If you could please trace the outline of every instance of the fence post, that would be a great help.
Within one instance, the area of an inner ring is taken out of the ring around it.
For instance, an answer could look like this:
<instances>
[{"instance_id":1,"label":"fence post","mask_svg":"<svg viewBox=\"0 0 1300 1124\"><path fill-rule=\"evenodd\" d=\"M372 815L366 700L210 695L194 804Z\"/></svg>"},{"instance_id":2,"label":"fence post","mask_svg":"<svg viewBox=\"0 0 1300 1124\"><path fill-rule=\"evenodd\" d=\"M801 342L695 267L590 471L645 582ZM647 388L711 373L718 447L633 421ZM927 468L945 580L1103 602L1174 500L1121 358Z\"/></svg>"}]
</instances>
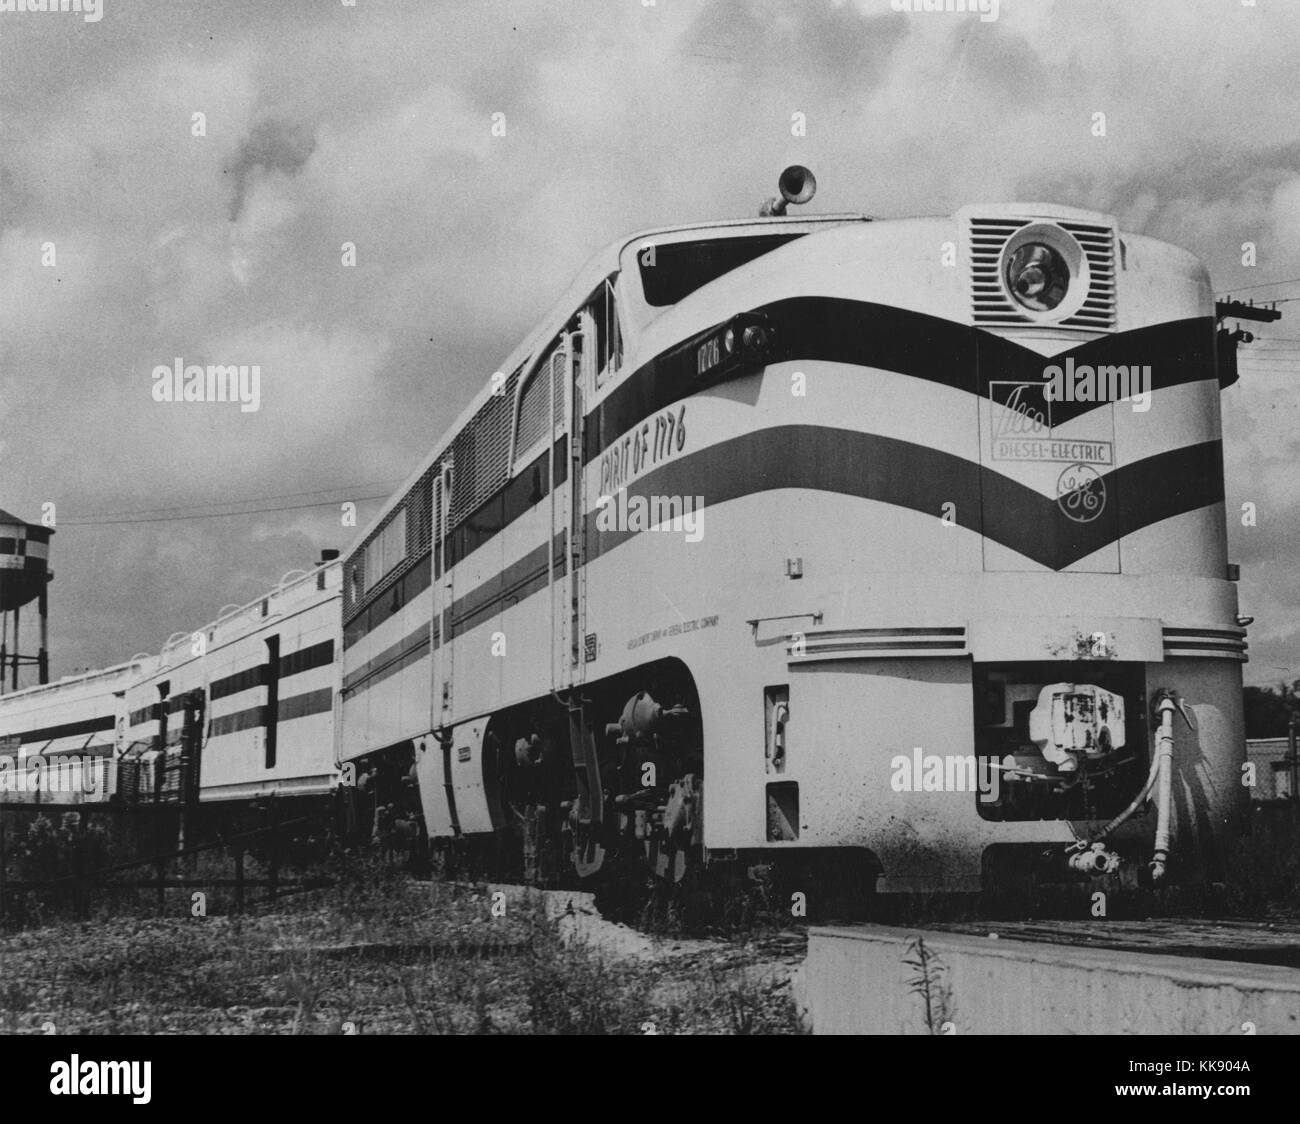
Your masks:
<instances>
[{"instance_id":1,"label":"fence post","mask_svg":"<svg viewBox=\"0 0 1300 1124\"><path fill-rule=\"evenodd\" d=\"M2 819L0 819L0 929L3 929L6 916L6 891L5 887L6 879L5 825Z\"/></svg>"},{"instance_id":2,"label":"fence post","mask_svg":"<svg viewBox=\"0 0 1300 1124\"><path fill-rule=\"evenodd\" d=\"M276 900L278 883L279 853L279 820L277 803L273 795L270 802L269 872L269 896L272 901Z\"/></svg>"},{"instance_id":3,"label":"fence post","mask_svg":"<svg viewBox=\"0 0 1300 1124\"><path fill-rule=\"evenodd\" d=\"M72 914L75 920L81 920L83 915L85 890L83 881L84 877L85 861L84 851L86 838L84 827L84 812L79 820L73 840Z\"/></svg>"},{"instance_id":4,"label":"fence post","mask_svg":"<svg viewBox=\"0 0 1300 1124\"><path fill-rule=\"evenodd\" d=\"M243 913L244 905L244 849L242 843L237 846L235 855L236 903L237 912Z\"/></svg>"},{"instance_id":5,"label":"fence post","mask_svg":"<svg viewBox=\"0 0 1300 1124\"><path fill-rule=\"evenodd\" d=\"M154 824L154 835L155 852L158 856L156 867L157 889L157 904L160 917L164 914L166 906L165 895L165 883L166 861L163 855L162 838L164 834L162 827L162 806L155 804L152 813Z\"/></svg>"}]
</instances>

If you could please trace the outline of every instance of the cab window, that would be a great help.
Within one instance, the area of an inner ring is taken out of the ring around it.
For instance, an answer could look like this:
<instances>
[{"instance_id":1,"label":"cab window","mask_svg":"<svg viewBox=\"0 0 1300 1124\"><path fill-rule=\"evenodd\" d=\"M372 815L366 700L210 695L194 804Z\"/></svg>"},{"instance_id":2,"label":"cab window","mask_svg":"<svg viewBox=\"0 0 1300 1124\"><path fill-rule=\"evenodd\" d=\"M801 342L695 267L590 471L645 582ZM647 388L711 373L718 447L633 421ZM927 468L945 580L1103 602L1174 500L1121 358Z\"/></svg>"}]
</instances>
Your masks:
<instances>
[{"instance_id":1,"label":"cab window","mask_svg":"<svg viewBox=\"0 0 1300 1124\"><path fill-rule=\"evenodd\" d=\"M778 234L721 238L647 246L636 253L645 301L653 307L665 307L676 303L704 285L803 235L802 233L785 232Z\"/></svg>"}]
</instances>

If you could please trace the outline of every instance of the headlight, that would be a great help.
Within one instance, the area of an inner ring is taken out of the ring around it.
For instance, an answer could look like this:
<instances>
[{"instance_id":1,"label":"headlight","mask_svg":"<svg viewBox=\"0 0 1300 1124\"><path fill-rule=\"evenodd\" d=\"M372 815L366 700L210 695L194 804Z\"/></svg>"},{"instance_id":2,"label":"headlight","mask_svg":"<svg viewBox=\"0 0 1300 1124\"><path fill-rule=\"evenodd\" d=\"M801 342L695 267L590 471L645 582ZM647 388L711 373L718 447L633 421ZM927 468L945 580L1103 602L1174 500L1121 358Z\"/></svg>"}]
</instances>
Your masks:
<instances>
[{"instance_id":1,"label":"headlight","mask_svg":"<svg viewBox=\"0 0 1300 1124\"><path fill-rule=\"evenodd\" d=\"M1028 242L1015 249L1007 259L1004 274L1007 287L1016 301L1024 307L1036 311L1046 311L1056 308L1065 296L1070 284L1070 271L1064 259L1058 251L1042 242Z\"/></svg>"},{"instance_id":2,"label":"headlight","mask_svg":"<svg viewBox=\"0 0 1300 1124\"><path fill-rule=\"evenodd\" d=\"M732 377L746 370L758 370L768 362L774 334L762 313L744 312L733 317L723 325L682 345L683 352L694 352L693 370L696 377L708 377L715 380Z\"/></svg>"}]
</instances>

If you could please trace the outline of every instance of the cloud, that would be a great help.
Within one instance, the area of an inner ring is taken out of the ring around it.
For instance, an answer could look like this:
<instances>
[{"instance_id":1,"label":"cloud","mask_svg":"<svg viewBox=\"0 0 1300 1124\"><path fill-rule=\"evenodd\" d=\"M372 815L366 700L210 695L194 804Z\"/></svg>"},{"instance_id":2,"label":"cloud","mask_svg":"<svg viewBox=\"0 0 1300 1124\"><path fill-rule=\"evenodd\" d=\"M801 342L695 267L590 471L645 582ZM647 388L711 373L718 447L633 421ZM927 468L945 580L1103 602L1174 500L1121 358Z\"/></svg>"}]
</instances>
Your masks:
<instances>
[{"instance_id":1,"label":"cloud","mask_svg":"<svg viewBox=\"0 0 1300 1124\"><path fill-rule=\"evenodd\" d=\"M812 166L821 186L812 211L863 210L880 216L946 213L968 203L1040 197L1116 213L1127 228L1180 243L1206 261L1219 289L1300 275L1300 86L1292 80L1300 5L1242 5L1205 0L1155 5L1103 0L1082 4L1002 3L995 23L952 13L895 13L887 0L705 0L696 4L530 0L500 6L397 0L346 7L312 0L165 5L115 0L101 22L8 18L0 51L0 505L27 513L53 497L67 513L126 511L404 477L596 248L647 225L754 214L786 163ZM343 540L334 509L220 520L65 531L56 541L55 654L68 667L147 648ZM1300 592L1273 559L1295 556L1300 497L1294 484L1296 396L1286 352L1246 362L1241 383L1223 396L1229 496L1261 499L1258 528L1229 523L1233 555L1246 566L1241 594L1260 605L1258 664L1277 663L1300 612ZM179 355L189 362L260 364L263 409L152 403L149 372ZM44 242L57 244L58 270L39 264ZM1241 265L1242 242L1258 245L1259 266ZM193 113L206 114L206 137L192 136ZM492 136L492 114L505 113L506 135ZM1096 112L1107 115L1105 138L1090 129ZM343 265L343 243L356 246L356 266ZM1300 336L1276 326L1259 335Z\"/></svg>"},{"instance_id":2,"label":"cloud","mask_svg":"<svg viewBox=\"0 0 1300 1124\"><path fill-rule=\"evenodd\" d=\"M233 182L233 194L231 204L231 221L239 220L250 182L256 173L278 172L291 176L304 166L315 150L316 140L305 127L287 122L274 120L264 120L257 123L240 145L236 157L227 171Z\"/></svg>"},{"instance_id":3,"label":"cloud","mask_svg":"<svg viewBox=\"0 0 1300 1124\"><path fill-rule=\"evenodd\" d=\"M1270 201L1270 216L1275 234L1282 249L1291 256L1300 256L1300 174L1281 183L1275 188ZM1300 170L1300 159L1291 164L1294 169Z\"/></svg>"}]
</instances>

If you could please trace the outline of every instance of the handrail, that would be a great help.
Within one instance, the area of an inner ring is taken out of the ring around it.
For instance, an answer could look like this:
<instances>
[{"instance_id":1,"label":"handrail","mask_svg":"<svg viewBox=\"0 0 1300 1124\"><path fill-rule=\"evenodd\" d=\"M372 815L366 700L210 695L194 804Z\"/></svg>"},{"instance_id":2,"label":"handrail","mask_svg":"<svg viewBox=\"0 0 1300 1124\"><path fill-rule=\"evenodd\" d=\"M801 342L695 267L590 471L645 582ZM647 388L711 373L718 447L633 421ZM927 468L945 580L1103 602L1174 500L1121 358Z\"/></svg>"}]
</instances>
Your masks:
<instances>
[{"instance_id":1,"label":"handrail","mask_svg":"<svg viewBox=\"0 0 1300 1124\"><path fill-rule=\"evenodd\" d=\"M227 603L219 610L216 619L204 625L201 629L179 631L172 634L160 649L159 658L164 657L169 649L181 638L191 636L198 632L205 633L225 623L238 615L251 610L274 597L283 593L291 586L313 576L317 571L325 569L332 565L341 565L341 559L334 559L312 569L295 568L288 571L281 577L275 588L243 604ZM153 653L141 653L131 659L151 657ZM268 617L274 613L268 612ZM278 608L273 612L279 612Z\"/></svg>"},{"instance_id":2,"label":"handrail","mask_svg":"<svg viewBox=\"0 0 1300 1124\"><path fill-rule=\"evenodd\" d=\"M554 546L557 496L558 489L556 480L555 461L556 430L558 422L555 399L555 375L556 359L563 355L567 380L570 358L571 335L566 333L559 348L553 351L547 362L550 417L546 450L547 464L547 480L550 504L550 517L546 532L547 576L547 591L550 614L549 645L548 663L550 692L555 701L567 707L570 702L561 697L556 685L556 673L555 660L558 637L556 633L556 596L554 570Z\"/></svg>"},{"instance_id":3,"label":"handrail","mask_svg":"<svg viewBox=\"0 0 1300 1124\"><path fill-rule=\"evenodd\" d=\"M181 638L192 636L192 631L181 630L173 633L165 642L159 653L160 657L167 652L167 650Z\"/></svg>"},{"instance_id":4,"label":"handrail","mask_svg":"<svg viewBox=\"0 0 1300 1124\"><path fill-rule=\"evenodd\" d=\"M281 592L291 577L299 578L311 575L312 571L301 569L291 569L282 576L274 592Z\"/></svg>"}]
</instances>

